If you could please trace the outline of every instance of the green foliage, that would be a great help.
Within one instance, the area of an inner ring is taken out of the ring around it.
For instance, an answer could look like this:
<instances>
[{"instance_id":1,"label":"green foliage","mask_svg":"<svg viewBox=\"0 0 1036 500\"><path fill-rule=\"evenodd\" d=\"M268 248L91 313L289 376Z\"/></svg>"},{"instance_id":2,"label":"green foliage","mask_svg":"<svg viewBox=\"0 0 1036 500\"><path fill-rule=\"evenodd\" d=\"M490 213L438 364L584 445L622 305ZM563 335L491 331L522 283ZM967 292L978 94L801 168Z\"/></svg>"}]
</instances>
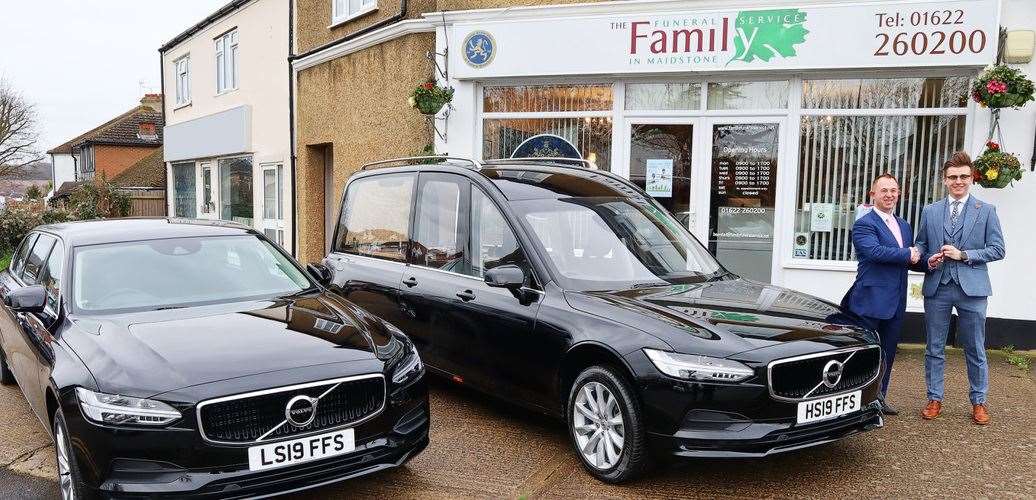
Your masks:
<instances>
[{"instance_id":1,"label":"green foliage","mask_svg":"<svg viewBox=\"0 0 1036 500\"><path fill-rule=\"evenodd\" d=\"M1032 360L1028 355L1016 353L1013 345L1007 345L1000 350L1006 355L1006 359L1008 363L1019 368L1020 370L1029 371L1032 367Z\"/></svg>"},{"instance_id":2,"label":"green foliage","mask_svg":"<svg viewBox=\"0 0 1036 500\"><path fill-rule=\"evenodd\" d=\"M85 220L101 218L126 217L129 213L131 201L129 195L119 191L117 186L111 183L103 176L95 177L95 182L81 186L74 191L70 197L69 208L75 220Z\"/></svg>"},{"instance_id":3,"label":"green foliage","mask_svg":"<svg viewBox=\"0 0 1036 500\"><path fill-rule=\"evenodd\" d=\"M13 255L7 254L3 254L5 255L0 255L0 269L5 269L9 266L12 256Z\"/></svg>"},{"instance_id":4,"label":"green foliage","mask_svg":"<svg viewBox=\"0 0 1036 500\"><path fill-rule=\"evenodd\" d=\"M795 46L804 42L809 31L804 28L806 14L798 9L779 9L775 10L746 11L740 12L735 23L736 34L734 38L735 54L733 61L751 62L755 60L769 61L776 55L791 57L797 55ZM765 19L769 22L760 22Z\"/></svg>"},{"instance_id":5,"label":"green foliage","mask_svg":"<svg viewBox=\"0 0 1036 500\"><path fill-rule=\"evenodd\" d=\"M1034 100L1034 84L1020 70L1003 65L998 65L985 70L972 84L972 98L984 107L997 108L1004 108L1008 107L1017 108L1021 107L1030 101Z\"/></svg>"},{"instance_id":6,"label":"green foliage","mask_svg":"<svg viewBox=\"0 0 1036 500\"><path fill-rule=\"evenodd\" d=\"M46 195L42 191L36 184L29 186L25 193L25 197L29 200L40 200Z\"/></svg>"},{"instance_id":7,"label":"green foliage","mask_svg":"<svg viewBox=\"0 0 1036 500\"><path fill-rule=\"evenodd\" d=\"M437 85L434 81L429 81L416 87L409 97L408 102L411 107L415 107L423 114L433 115L439 112L443 107L451 102L455 90L451 87L445 87Z\"/></svg>"},{"instance_id":8,"label":"green foliage","mask_svg":"<svg viewBox=\"0 0 1036 500\"><path fill-rule=\"evenodd\" d=\"M443 159L429 158L418 161L418 163L423 164L433 164L442 163L447 155L446 153L440 154L436 154L433 144L430 143L425 145L421 152L418 156L426 156L433 157L431 156L443 157Z\"/></svg>"},{"instance_id":9,"label":"green foliage","mask_svg":"<svg viewBox=\"0 0 1036 500\"><path fill-rule=\"evenodd\" d=\"M973 161L975 181L984 187L991 188L1003 188L1013 181L1021 179L1023 170L1020 162L1015 155L1001 151L998 143L988 140L985 151Z\"/></svg>"}]
</instances>

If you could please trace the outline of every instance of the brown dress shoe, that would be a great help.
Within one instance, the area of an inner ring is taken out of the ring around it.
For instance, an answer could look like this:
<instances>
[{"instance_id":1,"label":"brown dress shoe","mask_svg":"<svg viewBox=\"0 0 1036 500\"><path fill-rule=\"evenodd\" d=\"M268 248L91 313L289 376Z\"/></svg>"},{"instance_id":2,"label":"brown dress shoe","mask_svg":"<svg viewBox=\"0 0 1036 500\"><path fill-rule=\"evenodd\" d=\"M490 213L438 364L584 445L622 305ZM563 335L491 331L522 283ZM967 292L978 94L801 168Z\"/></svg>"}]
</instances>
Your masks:
<instances>
[{"instance_id":1,"label":"brown dress shoe","mask_svg":"<svg viewBox=\"0 0 1036 500\"><path fill-rule=\"evenodd\" d=\"M985 404L974 404L973 407L973 420L975 424L981 425L985 425L989 423L990 417L987 409Z\"/></svg>"},{"instance_id":2,"label":"brown dress shoe","mask_svg":"<svg viewBox=\"0 0 1036 500\"><path fill-rule=\"evenodd\" d=\"M930 400L926 406L923 410L921 414L924 420L929 420L934 419L940 415L942 406L941 401L935 400Z\"/></svg>"}]
</instances>

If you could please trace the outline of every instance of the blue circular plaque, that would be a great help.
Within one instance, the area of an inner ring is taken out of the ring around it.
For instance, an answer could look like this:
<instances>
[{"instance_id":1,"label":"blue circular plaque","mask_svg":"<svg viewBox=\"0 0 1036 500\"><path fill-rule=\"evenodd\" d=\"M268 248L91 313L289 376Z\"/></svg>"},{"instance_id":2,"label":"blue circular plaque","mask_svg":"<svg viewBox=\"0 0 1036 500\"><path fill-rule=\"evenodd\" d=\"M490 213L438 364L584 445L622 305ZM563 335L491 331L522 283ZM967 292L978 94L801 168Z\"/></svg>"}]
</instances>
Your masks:
<instances>
[{"instance_id":1,"label":"blue circular plaque","mask_svg":"<svg viewBox=\"0 0 1036 500\"><path fill-rule=\"evenodd\" d=\"M481 30L470 33L465 39L463 45L463 57L466 63L473 67L478 68L486 66L493 60L496 50L496 43L494 38L487 32Z\"/></svg>"}]
</instances>

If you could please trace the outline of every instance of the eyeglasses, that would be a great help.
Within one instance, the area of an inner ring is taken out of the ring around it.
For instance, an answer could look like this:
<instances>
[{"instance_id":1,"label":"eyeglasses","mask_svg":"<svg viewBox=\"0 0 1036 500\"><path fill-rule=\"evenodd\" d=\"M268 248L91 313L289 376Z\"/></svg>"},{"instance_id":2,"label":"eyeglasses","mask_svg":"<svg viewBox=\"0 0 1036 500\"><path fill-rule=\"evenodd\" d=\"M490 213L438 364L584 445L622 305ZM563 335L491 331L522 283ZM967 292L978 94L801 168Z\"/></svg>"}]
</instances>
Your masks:
<instances>
[{"instance_id":1,"label":"eyeglasses","mask_svg":"<svg viewBox=\"0 0 1036 500\"><path fill-rule=\"evenodd\" d=\"M964 174L960 175L946 175L945 178L950 181L954 182L959 180L962 181L973 178L971 174Z\"/></svg>"}]
</instances>

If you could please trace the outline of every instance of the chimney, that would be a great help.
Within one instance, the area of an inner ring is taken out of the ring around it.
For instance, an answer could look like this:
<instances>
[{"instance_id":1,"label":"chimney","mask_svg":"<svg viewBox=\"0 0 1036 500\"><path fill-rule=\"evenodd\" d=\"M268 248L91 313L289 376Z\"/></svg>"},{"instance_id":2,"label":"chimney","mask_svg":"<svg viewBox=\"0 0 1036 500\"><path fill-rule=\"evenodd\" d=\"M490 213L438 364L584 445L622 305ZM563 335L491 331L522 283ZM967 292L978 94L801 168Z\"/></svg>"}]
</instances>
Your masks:
<instances>
[{"instance_id":1,"label":"chimney","mask_svg":"<svg viewBox=\"0 0 1036 500\"><path fill-rule=\"evenodd\" d=\"M162 94L145 94L140 101L142 106L146 106L158 112L162 112Z\"/></svg>"}]
</instances>

